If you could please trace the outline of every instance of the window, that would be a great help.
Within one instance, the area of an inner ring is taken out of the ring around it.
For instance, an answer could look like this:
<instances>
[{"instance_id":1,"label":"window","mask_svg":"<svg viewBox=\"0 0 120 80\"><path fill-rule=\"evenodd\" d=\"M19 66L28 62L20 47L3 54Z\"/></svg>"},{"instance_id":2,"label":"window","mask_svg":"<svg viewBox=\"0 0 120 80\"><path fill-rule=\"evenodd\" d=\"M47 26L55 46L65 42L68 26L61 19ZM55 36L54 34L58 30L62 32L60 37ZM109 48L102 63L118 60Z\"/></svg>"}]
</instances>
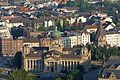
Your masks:
<instances>
[{"instance_id":1,"label":"window","mask_svg":"<svg viewBox=\"0 0 120 80\"><path fill-rule=\"evenodd\" d=\"M29 68L32 68L32 60L30 60L31 62L31 67Z\"/></svg>"},{"instance_id":2,"label":"window","mask_svg":"<svg viewBox=\"0 0 120 80\"><path fill-rule=\"evenodd\" d=\"M27 60L28 66L28 70L29 68L29 60Z\"/></svg>"}]
</instances>

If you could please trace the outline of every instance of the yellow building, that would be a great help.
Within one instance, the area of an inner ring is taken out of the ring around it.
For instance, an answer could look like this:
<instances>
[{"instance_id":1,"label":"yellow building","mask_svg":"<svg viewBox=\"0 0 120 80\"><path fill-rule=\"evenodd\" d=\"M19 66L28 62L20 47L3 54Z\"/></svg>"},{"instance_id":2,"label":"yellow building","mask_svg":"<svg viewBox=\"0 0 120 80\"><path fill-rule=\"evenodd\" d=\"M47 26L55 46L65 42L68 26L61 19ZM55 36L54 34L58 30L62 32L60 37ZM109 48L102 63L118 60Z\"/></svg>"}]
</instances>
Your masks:
<instances>
[{"instance_id":1,"label":"yellow building","mask_svg":"<svg viewBox=\"0 0 120 80\"><path fill-rule=\"evenodd\" d=\"M47 54L44 58L44 72L58 72L66 70L69 71L76 70L77 69L77 65L81 63L81 57L77 55L68 54L64 54L58 51L54 50L51 51L46 53Z\"/></svg>"},{"instance_id":2,"label":"yellow building","mask_svg":"<svg viewBox=\"0 0 120 80\"><path fill-rule=\"evenodd\" d=\"M90 51L89 53L88 49L84 48L82 50L82 55L68 54L67 53L62 51L63 50L63 46L61 40L61 34L60 32L56 30L56 31L53 32L51 36L52 40L52 44L49 49L49 51L44 53L40 53L32 54L32 53L25 56L24 55L23 62L24 65L23 66L26 71L39 72L58 72L67 70L68 71L76 70L78 65L85 62L89 61L90 57Z\"/></svg>"},{"instance_id":3,"label":"yellow building","mask_svg":"<svg viewBox=\"0 0 120 80\"><path fill-rule=\"evenodd\" d=\"M43 64L43 58L42 60L41 54L29 54L25 56L23 60L23 64L24 68L26 71L35 72L42 72L43 70L43 66L44 62Z\"/></svg>"}]
</instances>

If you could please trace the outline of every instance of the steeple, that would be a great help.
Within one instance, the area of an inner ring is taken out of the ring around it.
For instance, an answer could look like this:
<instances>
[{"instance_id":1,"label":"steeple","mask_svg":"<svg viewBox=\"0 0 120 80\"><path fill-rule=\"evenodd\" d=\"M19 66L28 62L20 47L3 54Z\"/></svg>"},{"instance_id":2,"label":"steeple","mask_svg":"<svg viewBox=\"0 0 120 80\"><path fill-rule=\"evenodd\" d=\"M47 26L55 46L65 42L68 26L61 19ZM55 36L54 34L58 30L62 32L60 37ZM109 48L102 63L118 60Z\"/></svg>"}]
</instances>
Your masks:
<instances>
[{"instance_id":1,"label":"steeple","mask_svg":"<svg viewBox=\"0 0 120 80\"><path fill-rule=\"evenodd\" d=\"M99 20L99 25L97 29L96 36L96 42L98 46L104 47L105 44L106 46L106 36L105 31L102 25L101 20Z\"/></svg>"}]
</instances>

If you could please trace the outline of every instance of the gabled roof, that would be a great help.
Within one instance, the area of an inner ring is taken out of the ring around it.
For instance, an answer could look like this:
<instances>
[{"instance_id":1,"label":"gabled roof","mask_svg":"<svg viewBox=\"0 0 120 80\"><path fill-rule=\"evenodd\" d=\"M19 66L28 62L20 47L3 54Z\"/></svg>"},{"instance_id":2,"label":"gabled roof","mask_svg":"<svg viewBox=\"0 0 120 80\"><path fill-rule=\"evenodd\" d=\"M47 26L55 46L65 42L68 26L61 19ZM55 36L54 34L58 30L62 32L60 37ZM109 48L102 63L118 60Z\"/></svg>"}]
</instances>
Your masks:
<instances>
[{"instance_id":1,"label":"gabled roof","mask_svg":"<svg viewBox=\"0 0 120 80\"><path fill-rule=\"evenodd\" d=\"M103 75L105 76L102 78L108 78L112 75L111 74L115 73L114 74L117 79L120 79L120 70L109 70L105 69L102 74Z\"/></svg>"},{"instance_id":2,"label":"gabled roof","mask_svg":"<svg viewBox=\"0 0 120 80\"><path fill-rule=\"evenodd\" d=\"M120 56L113 56L109 57L109 59L107 61L105 66L116 65L120 65Z\"/></svg>"},{"instance_id":3,"label":"gabled roof","mask_svg":"<svg viewBox=\"0 0 120 80\"><path fill-rule=\"evenodd\" d=\"M84 29L86 30L87 29L95 29L99 27L95 25L86 25Z\"/></svg>"}]
</instances>

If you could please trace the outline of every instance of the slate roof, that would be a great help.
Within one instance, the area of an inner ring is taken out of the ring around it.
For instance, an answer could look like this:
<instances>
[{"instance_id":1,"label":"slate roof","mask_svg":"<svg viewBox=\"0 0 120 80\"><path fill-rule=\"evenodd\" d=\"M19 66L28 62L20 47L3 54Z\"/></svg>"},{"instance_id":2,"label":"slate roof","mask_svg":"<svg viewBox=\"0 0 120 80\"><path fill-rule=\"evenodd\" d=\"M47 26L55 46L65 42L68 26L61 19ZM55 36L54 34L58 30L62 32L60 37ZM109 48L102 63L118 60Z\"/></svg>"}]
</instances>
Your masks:
<instances>
[{"instance_id":1,"label":"slate roof","mask_svg":"<svg viewBox=\"0 0 120 80\"><path fill-rule=\"evenodd\" d=\"M30 42L35 43L40 41L36 38L24 38L23 41L26 42Z\"/></svg>"},{"instance_id":2,"label":"slate roof","mask_svg":"<svg viewBox=\"0 0 120 80\"><path fill-rule=\"evenodd\" d=\"M43 53L45 55L61 55L62 53L56 50L53 50Z\"/></svg>"},{"instance_id":3,"label":"slate roof","mask_svg":"<svg viewBox=\"0 0 120 80\"><path fill-rule=\"evenodd\" d=\"M120 64L120 56L111 56L107 61L105 65L105 66L116 65Z\"/></svg>"},{"instance_id":4,"label":"slate roof","mask_svg":"<svg viewBox=\"0 0 120 80\"><path fill-rule=\"evenodd\" d=\"M45 50L49 50L49 47L32 47L32 49L36 50L34 51Z\"/></svg>"},{"instance_id":5,"label":"slate roof","mask_svg":"<svg viewBox=\"0 0 120 80\"><path fill-rule=\"evenodd\" d=\"M19 18L13 18L8 22L13 23L21 23L23 21Z\"/></svg>"},{"instance_id":6,"label":"slate roof","mask_svg":"<svg viewBox=\"0 0 120 80\"><path fill-rule=\"evenodd\" d=\"M108 30L110 31L106 31L106 34L120 34L118 31L112 30Z\"/></svg>"},{"instance_id":7,"label":"slate roof","mask_svg":"<svg viewBox=\"0 0 120 80\"><path fill-rule=\"evenodd\" d=\"M117 79L120 79L120 56L113 56L109 57L109 58L105 64L105 69L102 71L101 76L102 74L102 78L109 78L111 74L114 74Z\"/></svg>"},{"instance_id":8,"label":"slate roof","mask_svg":"<svg viewBox=\"0 0 120 80\"><path fill-rule=\"evenodd\" d=\"M35 54L30 54L26 55L26 58L41 58L42 56L42 55L37 53Z\"/></svg>"},{"instance_id":9,"label":"slate roof","mask_svg":"<svg viewBox=\"0 0 120 80\"><path fill-rule=\"evenodd\" d=\"M81 57L77 55L69 54L64 54L60 55L60 58L65 59L80 59Z\"/></svg>"},{"instance_id":10,"label":"slate roof","mask_svg":"<svg viewBox=\"0 0 120 80\"><path fill-rule=\"evenodd\" d=\"M63 51L72 51L81 50L81 48L63 48L62 52Z\"/></svg>"},{"instance_id":11,"label":"slate roof","mask_svg":"<svg viewBox=\"0 0 120 80\"><path fill-rule=\"evenodd\" d=\"M84 29L86 30L87 29L94 29L98 27L99 26L93 25L86 25Z\"/></svg>"},{"instance_id":12,"label":"slate roof","mask_svg":"<svg viewBox=\"0 0 120 80\"><path fill-rule=\"evenodd\" d=\"M120 70L104 70L102 74L103 76L104 74L104 78L109 78L112 73L114 73L117 79L120 79Z\"/></svg>"}]
</instances>

